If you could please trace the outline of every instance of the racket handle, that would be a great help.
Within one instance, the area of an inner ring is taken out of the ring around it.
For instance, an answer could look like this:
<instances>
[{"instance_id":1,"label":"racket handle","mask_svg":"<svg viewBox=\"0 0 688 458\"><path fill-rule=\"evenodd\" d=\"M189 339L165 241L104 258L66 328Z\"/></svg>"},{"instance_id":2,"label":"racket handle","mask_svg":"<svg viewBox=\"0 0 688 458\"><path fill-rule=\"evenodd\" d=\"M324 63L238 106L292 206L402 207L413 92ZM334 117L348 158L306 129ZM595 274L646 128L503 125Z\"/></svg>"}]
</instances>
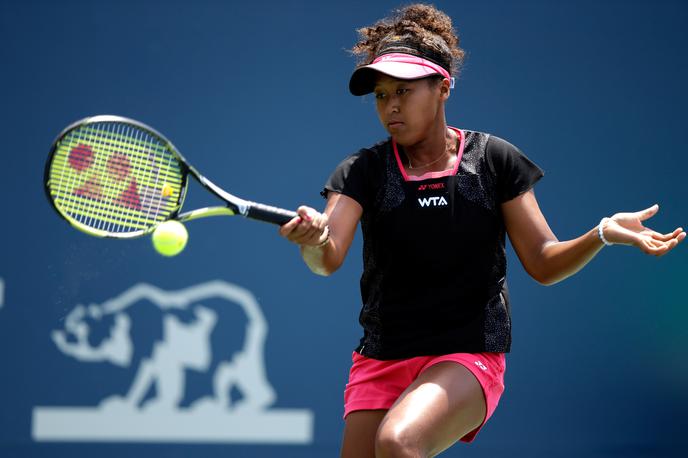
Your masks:
<instances>
[{"instance_id":1,"label":"racket handle","mask_svg":"<svg viewBox=\"0 0 688 458\"><path fill-rule=\"evenodd\" d=\"M250 218L254 219L279 225L282 225L286 223L296 216L298 216L296 212L258 203L250 203L246 216Z\"/></svg>"}]
</instances>

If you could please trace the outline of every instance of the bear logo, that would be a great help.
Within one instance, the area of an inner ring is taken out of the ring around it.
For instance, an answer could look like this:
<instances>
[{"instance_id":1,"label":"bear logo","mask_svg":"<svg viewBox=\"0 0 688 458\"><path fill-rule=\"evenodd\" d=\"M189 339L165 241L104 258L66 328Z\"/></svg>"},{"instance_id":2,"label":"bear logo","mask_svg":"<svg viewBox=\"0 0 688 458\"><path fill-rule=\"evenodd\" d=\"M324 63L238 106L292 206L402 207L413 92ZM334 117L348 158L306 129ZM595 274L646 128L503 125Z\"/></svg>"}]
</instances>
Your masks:
<instances>
[{"instance_id":1,"label":"bear logo","mask_svg":"<svg viewBox=\"0 0 688 458\"><path fill-rule=\"evenodd\" d=\"M134 376L125 394L107 396L95 407L38 407L34 409L32 426L34 440L185 442L231 442L308 443L312 442L313 414L307 410L270 408L278 396L266 377L264 350L268 324L255 298L247 289L222 281L212 281L177 291L165 291L148 284L137 284L116 297L100 304L78 305L66 316L64 329L52 331L52 340L60 352L81 362L100 362L134 370ZM191 372L206 374L212 387L205 395L189 400L187 378ZM229 321L235 324L241 318L245 323L242 334L224 328L223 323Z\"/></svg>"}]
</instances>

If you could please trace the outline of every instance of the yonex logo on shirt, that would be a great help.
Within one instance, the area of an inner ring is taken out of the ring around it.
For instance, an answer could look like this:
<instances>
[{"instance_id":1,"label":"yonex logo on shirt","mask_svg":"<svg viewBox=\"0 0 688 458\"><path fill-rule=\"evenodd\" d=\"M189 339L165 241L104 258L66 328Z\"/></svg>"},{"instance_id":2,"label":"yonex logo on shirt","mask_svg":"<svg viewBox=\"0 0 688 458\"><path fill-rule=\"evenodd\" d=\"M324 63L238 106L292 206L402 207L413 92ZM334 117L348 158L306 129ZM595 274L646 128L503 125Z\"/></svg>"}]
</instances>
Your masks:
<instances>
[{"instance_id":1,"label":"yonex logo on shirt","mask_svg":"<svg viewBox=\"0 0 688 458\"><path fill-rule=\"evenodd\" d=\"M418 201L421 207L427 207L434 206L432 207L443 206L447 206L448 204L447 200L441 196L434 196L432 197L422 198L418 198Z\"/></svg>"},{"instance_id":2,"label":"yonex logo on shirt","mask_svg":"<svg viewBox=\"0 0 688 458\"><path fill-rule=\"evenodd\" d=\"M442 183L431 183L429 184L420 184L418 187L418 191L422 191L428 189L436 190L437 189L444 189L446 184Z\"/></svg>"}]
</instances>

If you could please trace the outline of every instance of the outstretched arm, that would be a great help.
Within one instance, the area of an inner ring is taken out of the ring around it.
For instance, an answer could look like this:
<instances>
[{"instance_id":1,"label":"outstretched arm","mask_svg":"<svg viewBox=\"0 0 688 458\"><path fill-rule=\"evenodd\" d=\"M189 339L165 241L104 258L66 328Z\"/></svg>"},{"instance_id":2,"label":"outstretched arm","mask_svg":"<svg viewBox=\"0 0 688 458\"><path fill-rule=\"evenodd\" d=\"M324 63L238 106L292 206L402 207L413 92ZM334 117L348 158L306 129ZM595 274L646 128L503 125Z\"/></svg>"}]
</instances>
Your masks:
<instances>
[{"instance_id":1,"label":"outstretched arm","mask_svg":"<svg viewBox=\"0 0 688 458\"><path fill-rule=\"evenodd\" d=\"M513 247L526 271L538 282L545 285L554 284L574 274L584 267L604 246L598 234L597 225L576 239L565 241L559 241L551 230L540 210L533 191L533 189L501 205L507 231ZM602 230L605 238L609 243L636 246L647 254L658 256L664 255L684 239L686 235L680 227L668 234L662 234L643 226L643 222L658 212L658 205L638 212L618 213L605 221Z\"/></svg>"}]
</instances>

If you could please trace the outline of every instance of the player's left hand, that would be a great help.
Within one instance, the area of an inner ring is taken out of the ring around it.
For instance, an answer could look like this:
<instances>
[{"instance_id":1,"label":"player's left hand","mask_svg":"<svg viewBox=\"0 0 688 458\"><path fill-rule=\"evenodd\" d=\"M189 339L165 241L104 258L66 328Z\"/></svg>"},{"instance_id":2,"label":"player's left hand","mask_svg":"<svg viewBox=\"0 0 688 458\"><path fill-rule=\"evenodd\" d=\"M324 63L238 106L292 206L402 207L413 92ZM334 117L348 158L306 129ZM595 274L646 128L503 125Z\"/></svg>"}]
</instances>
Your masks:
<instances>
[{"instance_id":1,"label":"player's left hand","mask_svg":"<svg viewBox=\"0 0 688 458\"><path fill-rule=\"evenodd\" d=\"M680 226L671 233L661 234L644 226L642 222L655 215L659 209L659 205L655 204L647 209L635 212L616 213L608 220L603 229L605 238L610 242L616 244L631 245L637 247L647 254L657 256L661 256L677 246L687 235Z\"/></svg>"}]
</instances>

